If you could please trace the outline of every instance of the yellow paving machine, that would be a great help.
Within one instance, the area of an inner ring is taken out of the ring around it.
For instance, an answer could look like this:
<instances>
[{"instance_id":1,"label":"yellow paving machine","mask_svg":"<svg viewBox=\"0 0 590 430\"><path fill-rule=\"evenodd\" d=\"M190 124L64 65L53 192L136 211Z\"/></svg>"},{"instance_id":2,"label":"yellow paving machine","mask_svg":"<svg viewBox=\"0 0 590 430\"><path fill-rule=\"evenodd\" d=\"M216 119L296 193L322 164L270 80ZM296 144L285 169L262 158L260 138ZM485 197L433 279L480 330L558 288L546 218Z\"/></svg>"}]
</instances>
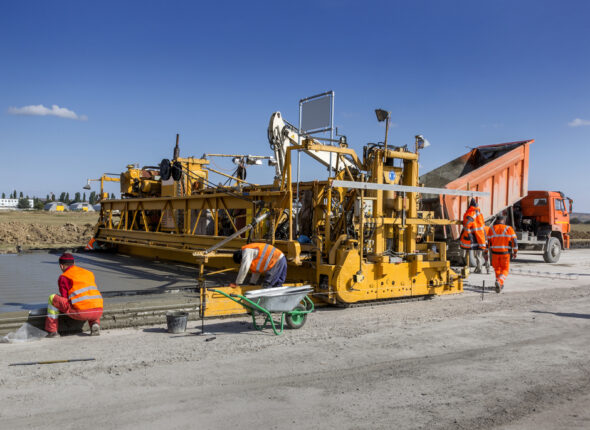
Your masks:
<instances>
[{"instance_id":1,"label":"yellow paving machine","mask_svg":"<svg viewBox=\"0 0 590 430\"><path fill-rule=\"evenodd\" d=\"M409 145L415 150L387 145L387 135L384 143L366 145L361 157L341 139L321 143L319 139L299 132L276 112L272 116L267 135L275 157L231 156L238 167L232 175L210 168L210 161L214 154L200 158L183 158L179 156L178 136L173 158L164 160L156 167L130 167L120 177L122 199L102 199L99 222L96 227L95 241L104 247L116 247L118 252L155 259L178 261L197 265L200 279L208 274L237 270L231 253L250 242L264 242L272 244L283 252L288 262L287 285L311 285L313 302L344 306L355 303L458 293L463 289L462 277L451 269L446 257L446 243L434 241L434 226L454 222L434 218L433 213L418 210L421 193L438 194L478 195L474 192L419 187L418 162L422 135ZM202 317L242 313L244 309L218 292L241 294L259 287L245 286L231 287L215 286L215 290L202 288ZM294 174L295 160L302 155L329 172L327 179L300 182ZM259 164L265 158L276 167L273 183L261 185L246 182L245 168L250 164ZM211 174L223 174L227 184L212 183Z\"/></svg>"}]
</instances>

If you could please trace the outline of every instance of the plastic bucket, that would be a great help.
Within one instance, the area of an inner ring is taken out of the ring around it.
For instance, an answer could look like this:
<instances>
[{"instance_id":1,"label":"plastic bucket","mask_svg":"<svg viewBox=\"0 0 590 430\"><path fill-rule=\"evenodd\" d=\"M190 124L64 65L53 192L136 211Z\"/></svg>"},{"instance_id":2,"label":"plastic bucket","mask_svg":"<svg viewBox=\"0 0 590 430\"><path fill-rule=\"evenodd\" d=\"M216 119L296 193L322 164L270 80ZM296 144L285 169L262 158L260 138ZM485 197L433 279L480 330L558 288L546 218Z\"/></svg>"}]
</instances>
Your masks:
<instances>
[{"instance_id":1,"label":"plastic bucket","mask_svg":"<svg viewBox=\"0 0 590 430\"><path fill-rule=\"evenodd\" d=\"M188 318L188 313L180 311L175 311L173 312L169 312L166 314L167 324L167 329L169 333L180 333L185 332Z\"/></svg>"}]
</instances>

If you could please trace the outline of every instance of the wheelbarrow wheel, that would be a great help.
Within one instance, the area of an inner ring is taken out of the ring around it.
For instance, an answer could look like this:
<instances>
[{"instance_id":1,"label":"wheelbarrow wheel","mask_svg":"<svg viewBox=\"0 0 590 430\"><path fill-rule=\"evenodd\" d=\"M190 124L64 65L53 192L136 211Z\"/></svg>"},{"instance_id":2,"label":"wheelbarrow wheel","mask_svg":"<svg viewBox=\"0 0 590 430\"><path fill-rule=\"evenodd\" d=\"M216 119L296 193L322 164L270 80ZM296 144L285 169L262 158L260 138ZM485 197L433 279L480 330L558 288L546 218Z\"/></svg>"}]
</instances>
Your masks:
<instances>
[{"instance_id":1,"label":"wheelbarrow wheel","mask_svg":"<svg viewBox=\"0 0 590 430\"><path fill-rule=\"evenodd\" d=\"M302 327L305 323L307 318L307 313L297 313L295 314L287 313L285 318L287 325L290 329L298 329ZM302 304L300 304L293 310L298 311L306 311L306 307Z\"/></svg>"}]
</instances>

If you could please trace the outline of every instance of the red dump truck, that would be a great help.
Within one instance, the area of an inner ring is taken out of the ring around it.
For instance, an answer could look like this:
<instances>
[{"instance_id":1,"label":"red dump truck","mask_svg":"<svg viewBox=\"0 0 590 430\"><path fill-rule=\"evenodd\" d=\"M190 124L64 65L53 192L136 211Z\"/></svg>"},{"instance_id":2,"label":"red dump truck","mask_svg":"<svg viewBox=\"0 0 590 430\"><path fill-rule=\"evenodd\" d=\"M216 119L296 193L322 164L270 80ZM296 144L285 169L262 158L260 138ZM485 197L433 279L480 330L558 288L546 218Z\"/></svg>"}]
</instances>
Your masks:
<instances>
[{"instance_id":1,"label":"red dump truck","mask_svg":"<svg viewBox=\"0 0 590 430\"><path fill-rule=\"evenodd\" d=\"M420 177L420 182L426 186L462 190L489 192L490 196L476 199L486 222L491 223L499 214L504 213L516 232L520 249L538 250L542 252L546 262L554 263L558 261L562 249L569 249L570 217L573 201L560 192L548 191L528 191L528 173L529 147L535 140L526 140L478 147ZM422 204L423 209L434 211L436 217L461 220L470 200L466 197L448 195L423 195ZM458 242L461 226L455 225L442 228L437 232L438 240L446 240L449 245L448 256L457 260L459 253Z\"/></svg>"}]
</instances>

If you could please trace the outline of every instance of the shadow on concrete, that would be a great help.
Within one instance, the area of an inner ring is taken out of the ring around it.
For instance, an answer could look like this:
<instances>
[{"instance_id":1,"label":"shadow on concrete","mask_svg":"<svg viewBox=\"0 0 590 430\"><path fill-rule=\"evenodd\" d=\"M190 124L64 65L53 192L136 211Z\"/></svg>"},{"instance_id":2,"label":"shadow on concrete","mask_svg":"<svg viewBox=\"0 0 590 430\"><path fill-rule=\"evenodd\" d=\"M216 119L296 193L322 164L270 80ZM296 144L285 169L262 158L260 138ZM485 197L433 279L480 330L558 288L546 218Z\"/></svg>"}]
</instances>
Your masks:
<instances>
[{"instance_id":1,"label":"shadow on concrete","mask_svg":"<svg viewBox=\"0 0 590 430\"><path fill-rule=\"evenodd\" d=\"M247 334L252 334L257 332L252 326L252 324L241 321L224 321L226 322L210 323L205 322L204 329L206 333L210 333L213 335L221 333L232 334L236 334L240 333ZM177 334L169 337L187 337L196 336L201 333L201 327L200 322L194 327L187 327L186 332ZM143 329L143 332L148 333L155 333L170 334L166 328L160 328L152 327ZM263 330L263 333L267 331L274 335L270 327L267 329ZM194 328L198 331L193 332Z\"/></svg>"},{"instance_id":2,"label":"shadow on concrete","mask_svg":"<svg viewBox=\"0 0 590 430\"><path fill-rule=\"evenodd\" d=\"M25 310L30 310L28 311L36 310L47 307L47 302L43 303L35 304L29 304L17 302L6 302L2 304L6 306L20 307L20 309Z\"/></svg>"},{"instance_id":3,"label":"shadow on concrete","mask_svg":"<svg viewBox=\"0 0 590 430\"><path fill-rule=\"evenodd\" d=\"M548 314L549 314L562 317L579 318L584 319L590 319L590 314L569 313L554 312L544 311L540 311L534 310L533 313Z\"/></svg>"},{"instance_id":4,"label":"shadow on concrete","mask_svg":"<svg viewBox=\"0 0 590 430\"><path fill-rule=\"evenodd\" d=\"M167 329L165 328L158 328L152 327L154 328L149 328L143 329L143 332L150 333L168 333Z\"/></svg>"},{"instance_id":5,"label":"shadow on concrete","mask_svg":"<svg viewBox=\"0 0 590 430\"><path fill-rule=\"evenodd\" d=\"M153 291L162 291L167 289L196 287L197 267L188 267L166 262L158 262L131 257L124 255L108 253L94 253L86 255L78 253L74 255L76 263L91 270L94 266L119 275L127 275L127 279L142 279L163 284L150 289ZM226 275L218 275L207 278L207 283L213 285L227 285L232 282L235 275L229 277ZM43 264L55 265L58 261L42 261ZM121 277L125 280L125 276Z\"/></svg>"},{"instance_id":6,"label":"shadow on concrete","mask_svg":"<svg viewBox=\"0 0 590 430\"><path fill-rule=\"evenodd\" d=\"M482 288L481 286L473 285L464 285L463 289L465 290L463 291L468 291L477 293L481 293L482 292ZM490 286L486 286L484 289L484 294L491 293L491 292L495 293L495 288L494 284L490 282Z\"/></svg>"},{"instance_id":7,"label":"shadow on concrete","mask_svg":"<svg viewBox=\"0 0 590 430\"><path fill-rule=\"evenodd\" d=\"M253 328L251 322L237 321L226 321L215 323L208 323L205 320L204 328L205 332L218 333L224 333L233 334L242 333L257 332ZM200 322L195 328L200 332L201 328ZM269 329L272 335L272 330L270 327Z\"/></svg>"},{"instance_id":8,"label":"shadow on concrete","mask_svg":"<svg viewBox=\"0 0 590 430\"><path fill-rule=\"evenodd\" d=\"M513 264L519 263L534 264L548 264L542 259L539 260L535 259L529 259L517 257L515 260L511 260L510 263Z\"/></svg>"}]
</instances>

